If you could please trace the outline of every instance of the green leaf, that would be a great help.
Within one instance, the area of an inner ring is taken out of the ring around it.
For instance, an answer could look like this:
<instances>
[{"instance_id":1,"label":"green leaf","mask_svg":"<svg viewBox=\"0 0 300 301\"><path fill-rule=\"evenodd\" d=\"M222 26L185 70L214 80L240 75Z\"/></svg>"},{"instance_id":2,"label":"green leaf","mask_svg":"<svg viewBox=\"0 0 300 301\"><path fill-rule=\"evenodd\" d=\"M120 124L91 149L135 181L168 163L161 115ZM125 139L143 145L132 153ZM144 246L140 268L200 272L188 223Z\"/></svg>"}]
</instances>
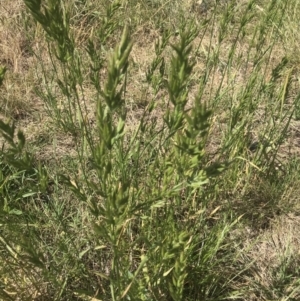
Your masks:
<instances>
[{"instance_id":1,"label":"green leaf","mask_svg":"<svg viewBox=\"0 0 300 301\"><path fill-rule=\"evenodd\" d=\"M37 192L31 192L27 193L21 196L24 198L26 198L37 194Z\"/></svg>"},{"instance_id":2,"label":"green leaf","mask_svg":"<svg viewBox=\"0 0 300 301\"><path fill-rule=\"evenodd\" d=\"M10 215L21 215L24 213L20 210L16 209L13 209L8 212Z\"/></svg>"},{"instance_id":3,"label":"green leaf","mask_svg":"<svg viewBox=\"0 0 300 301\"><path fill-rule=\"evenodd\" d=\"M5 66L4 67L0 67L0 87L2 85L6 71L7 70Z\"/></svg>"},{"instance_id":4,"label":"green leaf","mask_svg":"<svg viewBox=\"0 0 300 301\"><path fill-rule=\"evenodd\" d=\"M79 259L80 259L92 248L89 247L83 251L79 253Z\"/></svg>"}]
</instances>

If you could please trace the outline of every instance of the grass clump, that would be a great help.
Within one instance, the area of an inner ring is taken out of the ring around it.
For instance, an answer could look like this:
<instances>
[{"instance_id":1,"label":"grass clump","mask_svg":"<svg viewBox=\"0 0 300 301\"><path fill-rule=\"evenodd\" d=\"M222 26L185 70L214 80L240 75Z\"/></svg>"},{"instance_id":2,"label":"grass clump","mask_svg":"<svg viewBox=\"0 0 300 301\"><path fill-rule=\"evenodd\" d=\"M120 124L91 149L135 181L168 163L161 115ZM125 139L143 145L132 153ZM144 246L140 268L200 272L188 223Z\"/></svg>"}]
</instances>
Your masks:
<instances>
[{"instance_id":1,"label":"grass clump","mask_svg":"<svg viewBox=\"0 0 300 301\"><path fill-rule=\"evenodd\" d=\"M298 209L291 200L299 180L297 166L286 144L290 137L296 137L297 113L299 98L291 54L281 46L286 37L281 30L290 22L289 11L299 6L275 1L221 1L200 3L145 1L113 1L108 4L100 1L24 0L22 18L16 18L19 30L25 30L33 64L29 66L31 88L30 93L39 102L27 125L23 120L1 121L2 147L0 155L1 174L0 205L0 295L3 300L162 300L296 300L299 296L298 259L295 253L295 233L276 224L286 213L296 221ZM3 95L9 91L15 69L5 65L0 70L0 82ZM276 247L273 251L268 241L276 236ZM267 249L272 259L266 267L267 256L261 251ZM4 118L12 118L10 110L3 110ZM284 241L282 250L279 243L285 235L292 238ZM16 132L16 124L25 130ZM199 6L206 9L189 10ZM174 18L168 16L171 8Z\"/></svg>"}]
</instances>

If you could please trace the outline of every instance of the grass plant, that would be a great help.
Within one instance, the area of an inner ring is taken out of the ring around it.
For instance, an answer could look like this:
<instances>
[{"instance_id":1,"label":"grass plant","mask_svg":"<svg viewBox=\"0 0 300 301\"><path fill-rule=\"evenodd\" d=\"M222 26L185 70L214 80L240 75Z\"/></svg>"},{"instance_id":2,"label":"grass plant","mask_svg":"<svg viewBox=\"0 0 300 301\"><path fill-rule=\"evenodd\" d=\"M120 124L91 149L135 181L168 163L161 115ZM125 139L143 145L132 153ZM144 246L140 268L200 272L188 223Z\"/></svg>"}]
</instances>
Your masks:
<instances>
[{"instance_id":1,"label":"grass plant","mask_svg":"<svg viewBox=\"0 0 300 301\"><path fill-rule=\"evenodd\" d=\"M0 300L110 300L114 301L125 300L298 300L300 296L298 242L297 231L299 224L298 188L300 179L297 155L299 151L299 79L297 75L300 55L297 46L291 42L299 38L293 26L298 26L297 17L300 8L296 1L194 1L52 0L19 0L12 6L5 0L0 5L0 96L1 100L0 203Z\"/></svg>"}]
</instances>

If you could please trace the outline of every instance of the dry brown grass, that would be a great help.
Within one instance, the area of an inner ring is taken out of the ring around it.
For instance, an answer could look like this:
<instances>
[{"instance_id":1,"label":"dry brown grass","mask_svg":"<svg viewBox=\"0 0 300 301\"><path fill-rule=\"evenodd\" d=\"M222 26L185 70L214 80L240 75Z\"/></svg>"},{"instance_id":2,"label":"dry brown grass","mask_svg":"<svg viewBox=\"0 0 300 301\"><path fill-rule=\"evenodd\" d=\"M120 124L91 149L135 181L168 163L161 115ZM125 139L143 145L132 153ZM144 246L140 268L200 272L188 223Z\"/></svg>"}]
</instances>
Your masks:
<instances>
[{"instance_id":1,"label":"dry brown grass","mask_svg":"<svg viewBox=\"0 0 300 301\"><path fill-rule=\"evenodd\" d=\"M287 299L296 300L300 297L299 280L297 276L299 272L299 238L300 222L299 215L289 214L279 216L273 219L269 228L258 235L252 233L250 228L244 232L245 237L243 247L243 265L251 267L241 276L242 281L236 283L240 290L245 290L245 300L253 301L266 300L289 300ZM288 278L284 277L287 273L291 276Z\"/></svg>"}]
</instances>

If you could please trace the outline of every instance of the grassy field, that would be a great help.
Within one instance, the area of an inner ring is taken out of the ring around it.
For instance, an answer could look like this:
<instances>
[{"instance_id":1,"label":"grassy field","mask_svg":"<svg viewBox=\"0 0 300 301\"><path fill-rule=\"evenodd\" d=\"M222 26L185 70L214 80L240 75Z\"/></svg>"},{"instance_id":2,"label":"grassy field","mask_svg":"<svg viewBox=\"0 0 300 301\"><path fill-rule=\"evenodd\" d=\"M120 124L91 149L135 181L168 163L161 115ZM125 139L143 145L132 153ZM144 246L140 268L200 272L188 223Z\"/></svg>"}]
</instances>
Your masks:
<instances>
[{"instance_id":1,"label":"grassy field","mask_svg":"<svg viewBox=\"0 0 300 301\"><path fill-rule=\"evenodd\" d=\"M169 301L190 300L205 301L228 300L250 301L273 300L300 300L300 156L300 49L300 3L296 0L218 0L212 1L110 0L0 0L0 11L0 300L65 300L115 301L120 300Z\"/></svg>"}]
</instances>

